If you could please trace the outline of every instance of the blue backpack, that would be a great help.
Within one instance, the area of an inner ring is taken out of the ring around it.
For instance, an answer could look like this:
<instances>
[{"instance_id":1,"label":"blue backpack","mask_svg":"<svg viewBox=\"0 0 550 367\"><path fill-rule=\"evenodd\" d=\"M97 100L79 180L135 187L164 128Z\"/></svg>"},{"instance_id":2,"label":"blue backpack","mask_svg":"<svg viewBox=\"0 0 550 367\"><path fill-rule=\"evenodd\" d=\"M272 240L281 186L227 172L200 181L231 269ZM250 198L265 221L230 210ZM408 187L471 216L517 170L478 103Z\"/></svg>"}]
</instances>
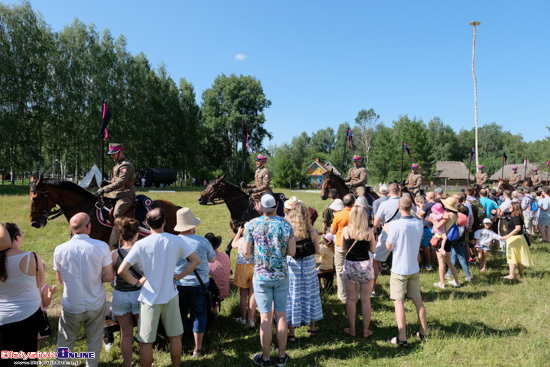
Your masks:
<instances>
[{"instance_id":1,"label":"blue backpack","mask_svg":"<svg viewBox=\"0 0 550 367\"><path fill-rule=\"evenodd\" d=\"M447 240L452 242L458 240L460 236L459 229L456 223L454 223L449 230L447 234Z\"/></svg>"},{"instance_id":2,"label":"blue backpack","mask_svg":"<svg viewBox=\"0 0 550 367\"><path fill-rule=\"evenodd\" d=\"M538 203L536 199L537 198L531 197L529 204L529 207L532 213L536 213L537 212L539 208L538 207Z\"/></svg>"}]
</instances>

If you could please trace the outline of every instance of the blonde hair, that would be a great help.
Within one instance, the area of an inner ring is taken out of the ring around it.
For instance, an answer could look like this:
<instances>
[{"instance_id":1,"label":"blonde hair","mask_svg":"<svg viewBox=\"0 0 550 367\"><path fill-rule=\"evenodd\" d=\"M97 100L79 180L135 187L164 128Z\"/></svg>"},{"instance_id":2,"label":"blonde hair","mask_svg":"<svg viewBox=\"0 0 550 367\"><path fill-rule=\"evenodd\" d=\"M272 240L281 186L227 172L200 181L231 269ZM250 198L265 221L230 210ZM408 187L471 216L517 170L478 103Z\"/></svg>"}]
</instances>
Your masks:
<instances>
[{"instance_id":1,"label":"blonde hair","mask_svg":"<svg viewBox=\"0 0 550 367\"><path fill-rule=\"evenodd\" d=\"M369 236L370 230L368 226L368 222L366 213L364 208L358 206L354 206L350 212L348 225L351 237L359 241L367 240Z\"/></svg>"},{"instance_id":2,"label":"blonde hair","mask_svg":"<svg viewBox=\"0 0 550 367\"><path fill-rule=\"evenodd\" d=\"M309 214L305 205L303 202L297 202L294 206L289 213L289 222L293 228L295 237L299 239L308 238L309 234L312 229L311 220L310 222Z\"/></svg>"}]
</instances>

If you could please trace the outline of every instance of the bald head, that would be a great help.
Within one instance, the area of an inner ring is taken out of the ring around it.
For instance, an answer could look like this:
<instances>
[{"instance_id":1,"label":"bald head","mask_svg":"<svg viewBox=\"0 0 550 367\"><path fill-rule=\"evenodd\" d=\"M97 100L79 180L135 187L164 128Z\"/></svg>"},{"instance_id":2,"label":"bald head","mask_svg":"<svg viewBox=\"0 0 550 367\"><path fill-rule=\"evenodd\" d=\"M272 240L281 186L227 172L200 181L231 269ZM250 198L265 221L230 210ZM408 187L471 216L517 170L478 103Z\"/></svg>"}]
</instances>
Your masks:
<instances>
[{"instance_id":1,"label":"bald head","mask_svg":"<svg viewBox=\"0 0 550 367\"><path fill-rule=\"evenodd\" d=\"M426 196L427 201L433 201L435 197L435 193L431 191L427 193Z\"/></svg>"},{"instance_id":2,"label":"bald head","mask_svg":"<svg viewBox=\"0 0 550 367\"><path fill-rule=\"evenodd\" d=\"M343 199L343 202L346 207L353 207L353 206L355 202L355 197L351 194L346 194Z\"/></svg>"},{"instance_id":3,"label":"bald head","mask_svg":"<svg viewBox=\"0 0 550 367\"><path fill-rule=\"evenodd\" d=\"M412 208L412 201L407 197L403 197L399 199L399 209L407 215L409 215Z\"/></svg>"},{"instance_id":4,"label":"bald head","mask_svg":"<svg viewBox=\"0 0 550 367\"><path fill-rule=\"evenodd\" d=\"M90 224L90 219L89 215L83 212L81 212L76 214L71 218L69 223L71 231L75 234L88 234L90 233L90 229L88 226L89 222Z\"/></svg>"}]
</instances>

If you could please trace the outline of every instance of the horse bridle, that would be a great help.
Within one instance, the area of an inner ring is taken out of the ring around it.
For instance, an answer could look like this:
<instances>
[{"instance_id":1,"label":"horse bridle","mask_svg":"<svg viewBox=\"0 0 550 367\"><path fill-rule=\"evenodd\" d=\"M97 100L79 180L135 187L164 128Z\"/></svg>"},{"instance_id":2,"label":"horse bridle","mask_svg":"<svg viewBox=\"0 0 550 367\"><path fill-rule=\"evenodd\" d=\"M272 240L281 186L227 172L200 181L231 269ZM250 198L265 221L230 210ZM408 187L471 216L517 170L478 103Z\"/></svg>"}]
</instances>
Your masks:
<instances>
[{"instance_id":1,"label":"horse bridle","mask_svg":"<svg viewBox=\"0 0 550 367\"><path fill-rule=\"evenodd\" d=\"M55 209L55 206L49 210L34 210L32 209L30 210L31 214L34 213L41 213L43 219L47 221L55 219L60 216L64 214L61 208ZM38 196L41 195L43 200L47 200L48 198L48 190L46 189L38 191L39 190L33 189L32 192Z\"/></svg>"},{"instance_id":2,"label":"horse bridle","mask_svg":"<svg viewBox=\"0 0 550 367\"><path fill-rule=\"evenodd\" d=\"M229 203L238 199L238 197L233 198L228 200L229 199L220 198L218 197L214 198L213 196L218 194L222 189L222 186L226 184L220 181L219 184L211 194L207 196L207 201L206 205L216 205Z\"/></svg>"}]
</instances>

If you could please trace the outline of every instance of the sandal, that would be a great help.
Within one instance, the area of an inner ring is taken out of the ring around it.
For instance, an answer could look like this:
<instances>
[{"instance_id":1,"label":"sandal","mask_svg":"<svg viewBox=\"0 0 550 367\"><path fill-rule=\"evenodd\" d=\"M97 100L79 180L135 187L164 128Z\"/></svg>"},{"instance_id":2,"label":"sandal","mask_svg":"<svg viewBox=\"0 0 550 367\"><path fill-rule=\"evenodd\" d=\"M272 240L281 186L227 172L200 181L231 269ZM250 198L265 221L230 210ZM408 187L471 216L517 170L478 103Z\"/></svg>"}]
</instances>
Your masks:
<instances>
[{"instance_id":1,"label":"sandal","mask_svg":"<svg viewBox=\"0 0 550 367\"><path fill-rule=\"evenodd\" d=\"M296 343L297 341L295 335L291 335L289 334L287 338L287 341L290 343Z\"/></svg>"},{"instance_id":2,"label":"sandal","mask_svg":"<svg viewBox=\"0 0 550 367\"><path fill-rule=\"evenodd\" d=\"M421 332L419 331L413 334L413 336L415 336L419 338L421 342L427 342L428 340L428 336L426 335L421 334Z\"/></svg>"},{"instance_id":3,"label":"sandal","mask_svg":"<svg viewBox=\"0 0 550 367\"><path fill-rule=\"evenodd\" d=\"M356 337L356 335L351 333L350 328L345 328L344 331L346 334L352 337Z\"/></svg>"},{"instance_id":4,"label":"sandal","mask_svg":"<svg viewBox=\"0 0 550 367\"><path fill-rule=\"evenodd\" d=\"M318 330L313 330L309 329L308 331L310 335L311 338L312 336L312 338L317 336L317 334Z\"/></svg>"},{"instance_id":5,"label":"sandal","mask_svg":"<svg viewBox=\"0 0 550 367\"><path fill-rule=\"evenodd\" d=\"M403 348L408 348L409 346L407 340L400 340L398 336L393 336L395 337L390 337L385 339L386 342L393 345L397 345Z\"/></svg>"}]
</instances>

